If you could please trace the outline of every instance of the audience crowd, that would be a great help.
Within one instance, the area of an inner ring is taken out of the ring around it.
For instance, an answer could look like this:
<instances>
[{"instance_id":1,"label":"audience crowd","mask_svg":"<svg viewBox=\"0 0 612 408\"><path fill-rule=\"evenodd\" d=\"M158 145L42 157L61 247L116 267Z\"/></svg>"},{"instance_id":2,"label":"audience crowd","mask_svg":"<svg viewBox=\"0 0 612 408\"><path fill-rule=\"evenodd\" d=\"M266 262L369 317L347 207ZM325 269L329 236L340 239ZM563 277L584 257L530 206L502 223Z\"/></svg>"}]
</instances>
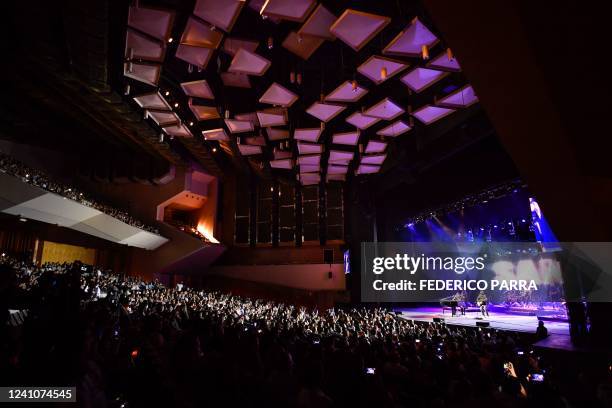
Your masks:
<instances>
[{"instance_id":1,"label":"audience crowd","mask_svg":"<svg viewBox=\"0 0 612 408\"><path fill-rule=\"evenodd\" d=\"M609 407L611 374L605 361L573 364L571 357L555 358L531 347L532 335L487 329L465 328L406 320L380 307L335 308L325 311L189 288L181 284L174 288L78 264L49 264L38 267L3 257L1 295L3 311L28 308L28 317L21 327L3 326L1 385L57 385L76 384L79 406L90 407L448 407Z\"/></svg>"},{"instance_id":2,"label":"audience crowd","mask_svg":"<svg viewBox=\"0 0 612 408\"><path fill-rule=\"evenodd\" d=\"M127 211L116 208L100 202L96 200L74 187L66 184L51 180L47 175L40 171L29 167L8 155L0 151L0 171L18 178L25 182L54 193L78 202L83 205L91 207L120 220L130 225L159 235L159 230L155 227L144 223L129 215Z\"/></svg>"}]
</instances>

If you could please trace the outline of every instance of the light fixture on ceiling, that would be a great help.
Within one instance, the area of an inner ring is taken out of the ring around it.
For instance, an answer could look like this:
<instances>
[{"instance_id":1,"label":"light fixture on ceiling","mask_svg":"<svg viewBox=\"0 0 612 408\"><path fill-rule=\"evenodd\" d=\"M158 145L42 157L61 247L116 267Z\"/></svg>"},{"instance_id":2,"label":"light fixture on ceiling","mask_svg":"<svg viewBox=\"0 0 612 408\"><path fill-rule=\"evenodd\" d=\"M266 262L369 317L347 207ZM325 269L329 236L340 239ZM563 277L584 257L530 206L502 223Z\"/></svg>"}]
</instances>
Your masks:
<instances>
[{"instance_id":1,"label":"light fixture on ceiling","mask_svg":"<svg viewBox=\"0 0 612 408\"><path fill-rule=\"evenodd\" d=\"M127 84L125 88L124 96L125 94L126 96L130 94L130 90L131 90L130 84Z\"/></svg>"},{"instance_id":2,"label":"light fixture on ceiling","mask_svg":"<svg viewBox=\"0 0 612 408\"><path fill-rule=\"evenodd\" d=\"M289 76L290 82L291 84L295 83L296 76L295 71L291 71Z\"/></svg>"},{"instance_id":3,"label":"light fixture on ceiling","mask_svg":"<svg viewBox=\"0 0 612 408\"><path fill-rule=\"evenodd\" d=\"M429 49L427 45L423 43L421 51L423 61L424 60L428 60L429 58Z\"/></svg>"},{"instance_id":4,"label":"light fixture on ceiling","mask_svg":"<svg viewBox=\"0 0 612 408\"><path fill-rule=\"evenodd\" d=\"M212 149L213 154L214 153L218 150L214 147Z\"/></svg>"},{"instance_id":5,"label":"light fixture on ceiling","mask_svg":"<svg viewBox=\"0 0 612 408\"><path fill-rule=\"evenodd\" d=\"M230 117L230 113L229 109L226 109L224 113L224 115L225 119L229 119Z\"/></svg>"},{"instance_id":6,"label":"light fixture on ceiling","mask_svg":"<svg viewBox=\"0 0 612 408\"><path fill-rule=\"evenodd\" d=\"M177 108L179 107L179 103L178 102L174 104L174 107Z\"/></svg>"},{"instance_id":7,"label":"light fixture on ceiling","mask_svg":"<svg viewBox=\"0 0 612 408\"><path fill-rule=\"evenodd\" d=\"M193 126L194 124L194 122L192 121L190 121L189 126Z\"/></svg>"},{"instance_id":8,"label":"light fixture on ceiling","mask_svg":"<svg viewBox=\"0 0 612 408\"><path fill-rule=\"evenodd\" d=\"M162 132L160 132L159 139L159 143L163 143L164 141L164 133Z\"/></svg>"},{"instance_id":9,"label":"light fixture on ceiling","mask_svg":"<svg viewBox=\"0 0 612 408\"><path fill-rule=\"evenodd\" d=\"M167 96L171 95L170 94L170 92L169 91L165 91L164 95Z\"/></svg>"},{"instance_id":10,"label":"light fixture on ceiling","mask_svg":"<svg viewBox=\"0 0 612 408\"><path fill-rule=\"evenodd\" d=\"M364 150L364 147L362 143L360 143L359 146L359 153L362 154L363 154Z\"/></svg>"},{"instance_id":11,"label":"light fixture on ceiling","mask_svg":"<svg viewBox=\"0 0 612 408\"><path fill-rule=\"evenodd\" d=\"M297 83L300 85L302 84L302 74L298 72L296 78Z\"/></svg>"},{"instance_id":12,"label":"light fixture on ceiling","mask_svg":"<svg viewBox=\"0 0 612 408\"><path fill-rule=\"evenodd\" d=\"M173 42L173 38L171 36L168 40L168 43L172 43Z\"/></svg>"},{"instance_id":13,"label":"light fixture on ceiling","mask_svg":"<svg viewBox=\"0 0 612 408\"><path fill-rule=\"evenodd\" d=\"M267 41L267 45L268 49L272 49L274 46L273 37L271 36L269 36Z\"/></svg>"},{"instance_id":14,"label":"light fixture on ceiling","mask_svg":"<svg viewBox=\"0 0 612 408\"><path fill-rule=\"evenodd\" d=\"M188 64L187 70L189 74L193 73L193 66L192 64Z\"/></svg>"},{"instance_id":15,"label":"light fixture on ceiling","mask_svg":"<svg viewBox=\"0 0 612 408\"><path fill-rule=\"evenodd\" d=\"M381 80L385 80L387 79L387 75L388 73L387 68L383 66L381 69L380 74L380 76Z\"/></svg>"},{"instance_id":16,"label":"light fixture on ceiling","mask_svg":"<svg viewBox=\"0 0 612 408\"><path fill-rule=\"evenodd\" d=\"M448 60L451 61L454 59L454 56L452 51L451 48L447 48L447 50L446 51Z\"/></svg>"},{"instance_id":17,"label":"light fixture on ceiling","mask_svg":"<svg viewBox=\"0 0 612 408\"><path fill-rule=\"evenodd\" d=\"M357 92L358 88L358 84L356 80L352 80L351 84L352 88L352 90L353 92Z\"/></svg>"}]
</instances>

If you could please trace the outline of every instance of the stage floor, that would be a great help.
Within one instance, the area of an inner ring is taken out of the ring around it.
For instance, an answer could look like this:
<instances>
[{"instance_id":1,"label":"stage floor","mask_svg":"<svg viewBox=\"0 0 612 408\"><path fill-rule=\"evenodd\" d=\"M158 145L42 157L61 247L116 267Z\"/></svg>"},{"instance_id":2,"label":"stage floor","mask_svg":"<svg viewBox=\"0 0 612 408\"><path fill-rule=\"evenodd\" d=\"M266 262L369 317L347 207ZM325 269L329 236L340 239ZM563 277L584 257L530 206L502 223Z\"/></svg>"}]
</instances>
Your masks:
<instances>
[{"instance_id":1,"label":"stage floor","mask_svg":"<svg viewBox=\"0 0 612 408\"><path fill-rule=\"evenodd\" d=\"M453 317L448 309L443 315L441 307L420 307L418 308L395 308L395 312L401 312L401 317L405 319L427 322L433 322L433 318L437 317L444 318L446 324L461 326L476 327L476 322L481 321L486 321L490 323L490 327L495 329L513 331L535 333L538 324L538 320L536 316L513 315L505 313L494 312L490 312L490 316L481 319L477 319L481 313L471 312L467 312L465 316L458 315ZM546 321L545 325L548 330L549 335L558 335L569 336L569 326L567 322Z\"/></svg>"}]
</instances>

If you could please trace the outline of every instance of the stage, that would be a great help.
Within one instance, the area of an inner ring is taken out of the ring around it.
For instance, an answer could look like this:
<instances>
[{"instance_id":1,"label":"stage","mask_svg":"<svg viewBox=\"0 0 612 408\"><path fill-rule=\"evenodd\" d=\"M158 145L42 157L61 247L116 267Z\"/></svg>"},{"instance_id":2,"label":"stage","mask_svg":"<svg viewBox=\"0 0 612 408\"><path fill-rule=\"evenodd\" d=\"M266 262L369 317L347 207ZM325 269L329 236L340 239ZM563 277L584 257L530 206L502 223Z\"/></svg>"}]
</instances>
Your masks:
<instances>
[{"instance_id":1,"label":"stage","mask_svg":"<svg viewBox=\"0 0 612 408\"><path fill-rule=\"evenodd\" d=\"M480 313L472 311L466 313L466 315L458 315L453 317L448 309L443 313L441 306L435 307L401 308L395 308L394 311L401 313L400 316L405 319L426 322L433 322L433 318L444 318L446 324L459 326L476 327L476 322L489 322L491 328L503 330L522 332L535 333L538 323L538 317L531 315L520 315L489 311L490 317L480 318ZM545 325L548 330L549 335L560 335L569 337L569 326L567 322L557 321L545 321Z\"/></svg>"}]
</instances>

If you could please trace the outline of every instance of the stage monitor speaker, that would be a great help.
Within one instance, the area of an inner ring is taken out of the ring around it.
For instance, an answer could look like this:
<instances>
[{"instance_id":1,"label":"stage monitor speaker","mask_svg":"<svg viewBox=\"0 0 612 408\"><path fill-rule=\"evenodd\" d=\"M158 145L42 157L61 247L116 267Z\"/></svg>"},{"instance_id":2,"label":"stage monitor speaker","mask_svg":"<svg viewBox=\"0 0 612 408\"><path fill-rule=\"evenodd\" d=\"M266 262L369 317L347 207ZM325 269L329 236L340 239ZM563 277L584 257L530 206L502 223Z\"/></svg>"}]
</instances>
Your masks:
<instances>
[{"instance_id":1,"label":"stage monitor speaker","mask_svg":"<svg viewBox=\"0 0 612 408\"><path fill-rule=\"evenodd\" d=\"M490 322L486 321L477 321L476 324L477 327L488 327L490 326Z\"/></svg>"},{"instance_id":2,"label":"stage monitor speaker","mask_svg":"<svg viewBox=\"0 0 612 408\"><path fill-rule=\"evenodd\" d=\"M433 320L433 322L440 323L444 323L446 319L438 317L434 317Z\"/></svg>"},{"instance_id":3,"label":"stage monitor speaker","mask_svg":"<svg viewBox=\"0 0 612 408\"><path fill-rule=\"evenodd\" d=\"M323 256L324 254L324 263L326 264L330 264L330 266L333 262L333 249L324 249L323 252L324 250Z\"/></svg>"}]
</instances>

